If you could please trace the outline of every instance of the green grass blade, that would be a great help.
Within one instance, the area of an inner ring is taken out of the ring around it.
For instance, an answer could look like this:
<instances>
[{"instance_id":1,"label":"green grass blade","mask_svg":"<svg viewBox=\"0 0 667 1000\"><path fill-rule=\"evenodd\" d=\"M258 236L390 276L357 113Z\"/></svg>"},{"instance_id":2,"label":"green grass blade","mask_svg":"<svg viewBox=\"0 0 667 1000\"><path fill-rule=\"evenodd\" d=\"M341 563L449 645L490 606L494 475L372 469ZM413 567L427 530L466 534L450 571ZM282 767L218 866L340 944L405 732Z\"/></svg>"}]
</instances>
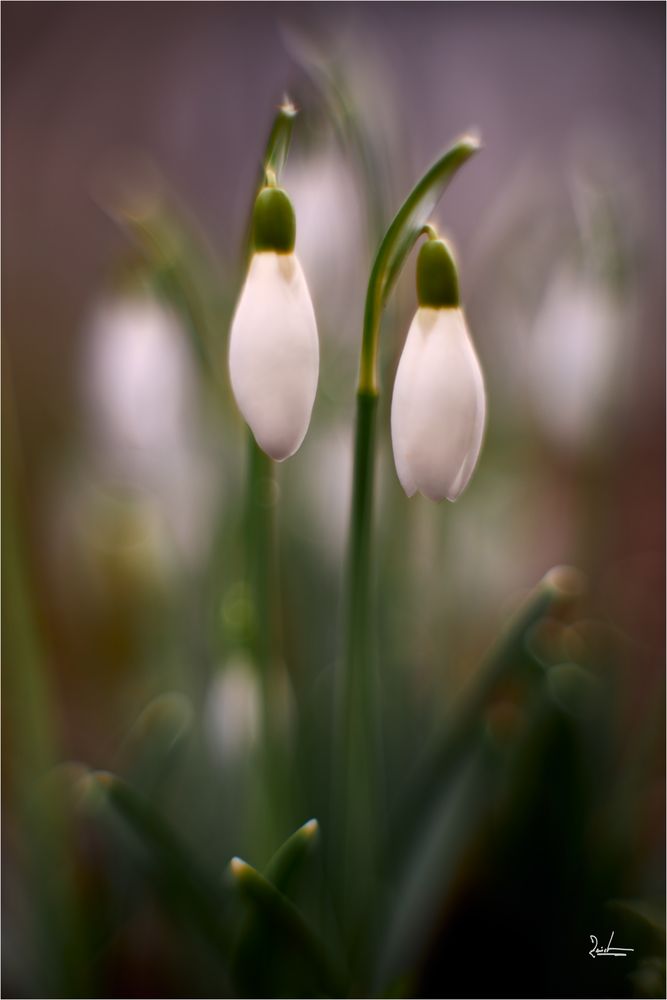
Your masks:
<instances>
[{"instance_id":1,"label":"green grass blade","mask_svg":"<svg viewBox=\"0 0 667 1000\"><path fill-rule=\"evenodd\" d=\"M106 801L138 841L140 859L156 889L170 906L187 920L194 921L201 933L224 959L231 953L231 935L228 920L229 895L215 877L201 868L191 852L150 803L119 778L107 772L99 772L89 776L84 791L89 806L94 810Z\"/></svg>"},{"instance_id":2,"label":"green grass blade","mask_svg":"<svg viewBox=\"0 0 667 1000\"><path fill-rule=\"evenodd\" d=\"M437 807L414 839L411 851L402 866L387 918L380 939L380 956L378 964L376 985L379 995L396 980L408 974L423 951L438 910L460 871L471 846L475 844L480 826L488 808L498 767L488 747L483 744L476 747L462 764L447 786Z\"/></svg>"},{"instance_id":3,"label":"green grass blade","mask_svg":"<svg viewBox=\"0 0 667 1000\"><path fill-rule=\"evenodd\" d=\"M127 736L119 754L120 765L117 769L126 775L130 784L150 798L159 788L172 770L184 749L192 730L194 711L190 701L183 693L171 691L157 696L143 709Z\"/></svg>"},{"instance_id":4,"label":"green grass blade","mask_svg":"<svg viewBox=\"0 0 667 1000\"><path fill-rule=\"evenodd\" d=\"M19 826L9 839L17 845L13 858L30 898L27 917L32 960L24 986L29 995L89 996L92 988L84 922L77 888L71 828L61 789L52 776L58 752L54 731L52 701L48 681L48 647L36 600L24 519L26 506L21 443L10 372L6 369L7 383L3 399L2 520L4 555L2 566L4 691L11 753L6 755L8 771L5 783L10 828L15 820ZM10 924L15 909L13 900L8 910Z\"/></svg>"},{"instance_id":5,"label":"green grass blade","mask_svg":"<svg viewBox=\"0 0 667 1000\"><path fill-rule=\"evenodd\" d=\"M288 894L291 885L307 857L311 855L319 839L319 825L317 819L311 819L296 830L283 844L269 861L264 871L265 878L275 886L280 892Z\"/></svg>"},{"instance_id":6,"label":"green grass blade","mask_svg":"<svg viewBox=\"0 0 667 1000\"><path fill-rule=\"evenodd\" d=\"M263 932L260 936L242 936L235 966L236 977L244 996L322 996L343 997L346 992L343 979L324 945L291 901L254 868L239 858L233 858L229 866L231 879L241 895L250 905L259 918L255 927L261 925Z\"/></svg>"},{"instance_id":7,"label":"green grass blade","mask_svg":"<svg viewBox=\"0 0 667 1000\"><path fill-rule=\"evenodd\" d=\"M274 119L267 143L263 159L263 171L271 170L278 177L285 164L288 154L294 120L298 112L296 108L289 98L285 96Z\"/></svg>"},{"instance_id":8,"label":"green grass blade","mask_svg":"<svg viewBox=\"0 0 667 1000\"><path fill-rule=\"evenodd\" d=\"M411 827L421 824L433 798L438 796L443 783L455 769L467 750L481 721L483 710L500 684L509 678L525 671L528 659L526 640L534 626L549 614L558 613L579 596L582 584L578 572L568 567L556 567L545 575L509 624L504 633L487 655L486 660L468 689L452 707L448 723L444 725L435 743L430 746L417 766L404 796L400 800L395 814L397 837L389 849L390 856L403 840L411 841Z\"/></svg>"}]
</instances>

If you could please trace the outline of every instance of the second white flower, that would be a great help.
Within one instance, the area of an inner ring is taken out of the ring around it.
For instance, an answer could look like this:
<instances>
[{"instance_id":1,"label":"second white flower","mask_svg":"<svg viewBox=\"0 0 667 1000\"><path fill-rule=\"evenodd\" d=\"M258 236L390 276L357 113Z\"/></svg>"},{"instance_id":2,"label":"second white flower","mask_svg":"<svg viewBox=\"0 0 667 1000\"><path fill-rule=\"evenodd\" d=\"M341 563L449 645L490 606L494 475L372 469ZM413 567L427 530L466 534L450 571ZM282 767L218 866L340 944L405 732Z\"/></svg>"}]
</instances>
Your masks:
<instances>
[{"instance_id":1,"label":"second white flower","mask_svg":"<svg viewBox=\"0 0 667 1000\"><path fill-rule=\"evenodd\" d=\"M398 476L408 497L419 491L431 500L456 500L467 484L477 461L483 437L486 409L484 384L481 370L458 299L458 284L453 264L447 274L449 252L445 255L442 240L425 243L418 262L418 287L420 304L409 330L398 368L393 393L391 420L393 449Z\"/></svg>"}]
</instances>

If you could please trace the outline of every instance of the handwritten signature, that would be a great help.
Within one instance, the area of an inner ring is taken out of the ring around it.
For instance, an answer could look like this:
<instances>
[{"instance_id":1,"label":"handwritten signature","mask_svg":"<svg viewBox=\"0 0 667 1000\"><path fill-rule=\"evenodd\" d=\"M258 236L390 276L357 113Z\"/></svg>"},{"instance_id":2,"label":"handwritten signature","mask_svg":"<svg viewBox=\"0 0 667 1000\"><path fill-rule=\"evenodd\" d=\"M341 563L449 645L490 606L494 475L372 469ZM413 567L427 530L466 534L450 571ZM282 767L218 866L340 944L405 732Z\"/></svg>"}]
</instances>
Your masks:
<instances>
[{"instance_id":1,"label":"handwritten signature","mask_svg":"<svg viewBox=\"0 0 667 1000\"><path fill-rule=\"evenodd\" d=\"M631 948L624 948L612 947L612 942L615 932L612 931L607 947L599 946L598 938L594 934L589 935L593 946L589 952L589 955L594 958L607 956L616 957L626 957L628 953L635 950Z\"/></svg>"}]
</instances>

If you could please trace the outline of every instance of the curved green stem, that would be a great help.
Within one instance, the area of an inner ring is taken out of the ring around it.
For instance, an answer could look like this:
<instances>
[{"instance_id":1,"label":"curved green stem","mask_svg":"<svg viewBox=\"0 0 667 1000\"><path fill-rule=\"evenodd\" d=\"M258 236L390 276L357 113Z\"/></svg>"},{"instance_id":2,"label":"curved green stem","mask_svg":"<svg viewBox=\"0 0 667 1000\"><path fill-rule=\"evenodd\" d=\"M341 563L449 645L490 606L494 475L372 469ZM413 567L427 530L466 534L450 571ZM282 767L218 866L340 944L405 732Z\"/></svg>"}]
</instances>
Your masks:
<instances>
[{"instance_id":1,"label":"curved green stem","mask_svg":"<svg viewBox=\"0 0 667 1000\"><path fill-rule=\"evenodd\" d=\"M377 361L381 314L383 308L407 257L419 236L423 232L429 216L446 187L457 171L480 147L479 139L466 135L459 140L431 166L415 186L395 216L381 243L373 263L366 296L358 391L368 393L378 392Z\"/></svg>"},{"instance_id":2,"label":"curved green stem","mask_svg":"<svg viewBox=\"0 0 667 1000\"><path fill-rule=\"evenodd\" d=\"M340 880L343 904L348 912L353 938L362 923L368 929L367 903L371 897L381 809L378 797L379 731L375 715L373 634L371 629L372 609L372 522L377 403L379 398L377 363L382 310L405 261L444 190L460 166L479 148L478 140L465 136L441 156L417 183L393 219L379 247L370 274L365 305L357 400L352 502L347 577L345 661L338 698L338 739L337 808L343 831L343 876Z\"/></svg>"}]
</instances>

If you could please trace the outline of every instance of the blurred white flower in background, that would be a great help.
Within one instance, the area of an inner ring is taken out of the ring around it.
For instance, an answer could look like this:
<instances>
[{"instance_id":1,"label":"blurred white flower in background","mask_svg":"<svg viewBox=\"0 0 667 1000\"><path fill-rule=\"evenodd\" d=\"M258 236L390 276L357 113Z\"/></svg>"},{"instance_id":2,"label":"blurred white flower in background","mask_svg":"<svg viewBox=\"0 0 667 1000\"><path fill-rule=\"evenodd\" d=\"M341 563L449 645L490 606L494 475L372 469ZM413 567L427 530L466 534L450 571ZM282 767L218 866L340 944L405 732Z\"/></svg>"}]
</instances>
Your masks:
<instances>
[{"instance_id":1,"label":"blurred white flower in background","mask_svg":"<svg viewBox=\"0 0 667 1000\"><path fill-rule=\"evenodd\" d=\"M350 322L350 317L358 316L363 305L364 286L365 236L362 206L352 170L333 141L328 141L303 158L290 158L284 172L284 183L290 194L297 219L296 249L307 275L321 325L335 332L336 339L330 348L341 338L356 343L358 323Z\"/></svg>"},{"instance_id":2,"label":"blurred white flower in background","mask_svg":"<svg viewBox=\"0 0 667 1000\"><path fill-rule=\"evenodd\" d=\"M309 544L315 544L322 555L333 565L338 566L346 550L346 543L349 524L349 507L352 482L353 444L352 428L340 420L323 426L306 443L305 459L299 469L293 485L286 484L290 491L285 503L298 512L294 522L302 536L307 536Z\"/></svg>"},{"instance_id":3,"label":"blurred white flower in background","mask_svg":"<svg viewBox=\"0 0 667 1000\"><path fill-rule=\"evenodd\" d=\"M198 387L186 333L177 315L163 303L147 294L126 294L101 301L93 311L88 326L84 360L85 400L89 414L95 472L103 482L122 487L128 494L136 490L144 510L152 502L176 553L185 563L196 563L204 552L209 539L216 488L203 443L205 439L197 403Z\"/></svg>"},{"instance_id":4,"label":"blurred white flower in background","mask_svg":"<svg viewBox=\"0 0 667 1000\"><path fill-rule=\"evenodd\" d=\"M642 361L638 352L643 278L635 266L645 251L640 239L643 198L629 170L619 172L619 150L589 145L589 136L581 148L574 148L570 164L557 186L544 163L526 161L507 185L502 187L477 231L471 253L470 305L475 330L493 332L483 343L490 393L498 400L496 411L509 433L534 425L549 443L571 455L603 446L612 422L632 417L634 387Z\"/></svg>"},{"instance_id":5,"label":"blurred white flower in background","mask_svg":"<svg viewBox=\"0 0 667 1000\"><path fill-rule=\"evenodd\" d=\"M572 451L582 449L594 443L604 425L613 397L618 374L624 315L617 300L603 280L596 275L576 271L570 266L563 266L554 276L545 293L535 324L529 353L527 377L535 412L546 433L562 448Z\"/></svg>"},{"instance_id":6,"label":"blurred white flower in background","mask_svg":"<svg viewBox=\"0 0 667 1000\"><path fill-rule=\"evenodd\" d=\"M268 728L283 739L290 739L296 710L290 681L283 660L274 660L271 665L267 693L263 692L260 675L252 660L246 653L239 651L231 656L215 673L207 690L204 709L204 726L210 748L221 763L234 763L257 747L264 733L264 699L266 695L270 713Z\"/></svg>"},{"instance_id":7,"label":"blurred white flower in background","mask_svg":"<svg viewBox=\"0 0 667 1000\"><path fill-rule=\"evenodd\" d=\"M111 299L100 303L94 312L89 327L90 344L87 387L94 423L102 443L118 454L127 472L129 463L164 462L163 447L171 449L182 446L188 408L194 387L185 334L176 315L158 301L148 296L133 295Z\"/></svg>"},{"instance_id":8,"label":"blurred white flower in background","mask_svg":"<svg viewBox=\"0 0 667 1000\"><path fill-rule=\"evenodd\" d=\"M223 762L229 762L250 751L257 745L260 736L262 708L260 684L257 674L249 660L240 655L231 660L216 673L209 687L205 707L205 729L212 751Z\"/></svg>"}]
</instances>

